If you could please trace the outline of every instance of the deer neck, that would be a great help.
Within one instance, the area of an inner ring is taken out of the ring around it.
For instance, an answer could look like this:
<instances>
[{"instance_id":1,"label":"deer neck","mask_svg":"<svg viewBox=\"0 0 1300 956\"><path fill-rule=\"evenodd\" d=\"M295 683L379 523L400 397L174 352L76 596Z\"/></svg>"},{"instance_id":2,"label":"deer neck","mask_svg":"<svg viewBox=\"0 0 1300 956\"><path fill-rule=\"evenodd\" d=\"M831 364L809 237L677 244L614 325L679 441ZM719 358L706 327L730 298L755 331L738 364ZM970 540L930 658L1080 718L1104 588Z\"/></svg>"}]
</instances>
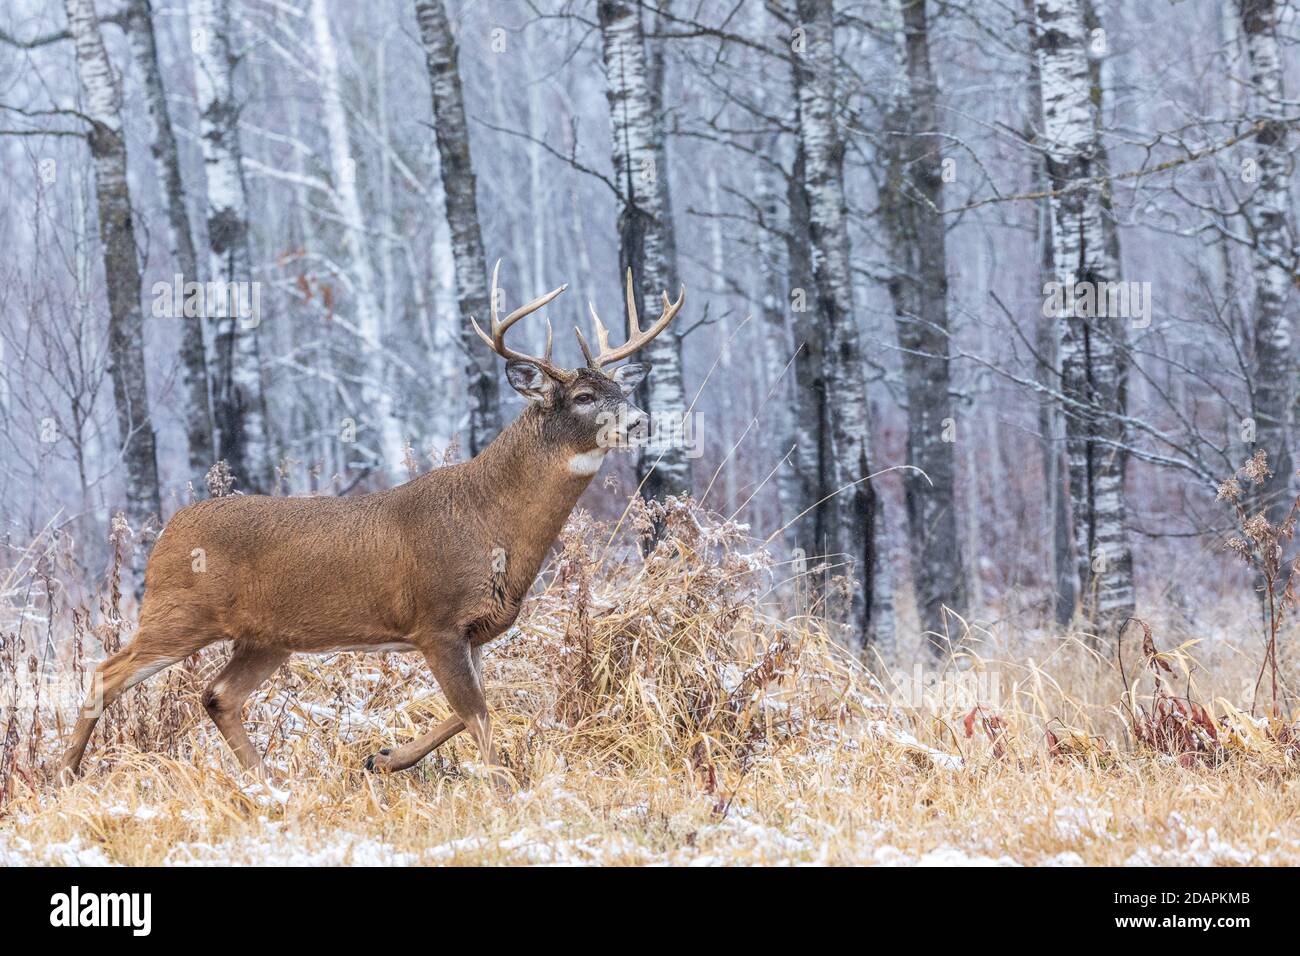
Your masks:
<instances>
[{"instance_id":1,"label":"deer neck","mask_svg":"<svg viewBox=\"0 0 1300 956\"><path fill-rule=\"evenodd\" d=\"M556 446L546 436L544 415L530 404L489 446L467 464L472 486L483 496L477 504L497 535L512 542L517 567L537 569L578 500L603 462L605 448L590 453Z\"/></svg>"}]
</instances>

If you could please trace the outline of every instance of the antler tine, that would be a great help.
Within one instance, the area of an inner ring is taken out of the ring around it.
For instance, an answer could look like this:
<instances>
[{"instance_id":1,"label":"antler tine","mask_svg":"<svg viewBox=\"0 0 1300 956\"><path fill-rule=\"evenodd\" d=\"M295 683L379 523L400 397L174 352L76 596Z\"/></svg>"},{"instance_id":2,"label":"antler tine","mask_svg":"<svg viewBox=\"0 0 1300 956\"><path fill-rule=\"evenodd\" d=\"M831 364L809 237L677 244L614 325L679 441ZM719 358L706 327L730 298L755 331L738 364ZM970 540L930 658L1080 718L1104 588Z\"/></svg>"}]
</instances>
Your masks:
<instances>
[{"instance_id":1,"label":"antler tine","mask_svg":"<svg viewBox=\"0 0 1300 956\"><path fill-rule=\"evenodd\" d=\"M628 340L632 341L640 335L639 318L636 307L635 300L632 269L628 267L626 274L626 297L628 320Z\"/></svg>"},{"instance_id":2,"label":"antler tine","mask_svg":"<svg viewBox=\"0 0 1300 956\"><path fill-rule=\"evenodd\" d=\"M509 361L523 361L533 363L557 379L564 380L572 375L550 363L553 338L551 323L547 321L548 328L545 357L537 357L515 351L504 345L504 334L515 322L548 304L568 288L565 284L521 306L510 313L502 320L498 318L498 279L501 260L499 258L494 266L489 301L491 336L484 332L472 316L471 323L476 333L495 352Z\"/></svg>"},{"instance_id":3,"label":"antler tine","mask_svg":"<svg viewBox=\"0 0 1300 956\"><path fill-rule=\"evenodd\" d=\"M497 304L498 300L498 281L500 265L502 260L498 258L494 265L491 284L489 301L491 326L493 334L495 335L499 326Z\"/></svg>"},{"instance_id":4,"label":"antler tine","mask_svg":"<svg viewBox=\"0 0 1300 956\"><path fill-rule=\"evenodd\" d=\"M680 287L678 299L674 302L670 302L666 291L662 292L662 296L665 310L669 313L669 319L675 316L682 306L684 302L685 289L684 284Z\"/></svg>"},{"instance_id":5,"label":"antler tine","mask_svg":"<svg viewBox=\"0 0 1300 956\"><path fill-rule=\"evenodd\" d=\"M599 368L597 357L592 352L588 343L580 328L576 324L574 330L584 357L589 368ZM589 300L589 310L593 321L593 325L597 328L603 328L595 309L594 303Z\"/></svg>"},{"instance_id":6,"label":"antler tine","mask_svg":"<svg viewBox=\"0 0 1300 956\"><path fill-rule=\"evenodd\" d=\"M602 354L609 350L609 329L602 323L593 307L591 310L597 342L597 346Z\"/></svg>"},{"instance_id":7,"label":"antler tine","mask_svg":"<svg viewBox=\"0 0 1300 956\"><path fill-rule=\"evenodd\" d=\"M663 331L676 315L684 303L685 290L683 285L677 301L672 303L665 292L663 296L664 307L660 317L647 330L641 331L635 303L631 269L628 269L627 278L628 341L618 348L611 349L608 345L608 331L597 316L594 306L589 304L596 332L599 352L593 355L581 331L576 329L581 347L589 367L597 368L625 358L642 348Z\"/></svg>"},{"instance_id":8,"label":"antler tine","mask_svg":"<svg viewBox=\"0 0 1300 956\"><path fill-rule=\"evenodd\" d=\"M510 313L501 323L502 332L519 319L532 313L548 304L562 293L567 290L567 283L519 307Z\"/></svg>"},{"instance_id":9,"label":"antler tine","mask_svg":"<svg viewBox=\"0 0 1300 956\"><path fill-rule=\"evenodd\" d=\"M597 341L598 353L594 356L580 328L575 325L575 331L582 351L590 368L599 368L608 361L602 358L610 351L608 339L609 330L603 323L596 312L594 304L589 299L589 309Z\"/></svg>"}]
</instances>

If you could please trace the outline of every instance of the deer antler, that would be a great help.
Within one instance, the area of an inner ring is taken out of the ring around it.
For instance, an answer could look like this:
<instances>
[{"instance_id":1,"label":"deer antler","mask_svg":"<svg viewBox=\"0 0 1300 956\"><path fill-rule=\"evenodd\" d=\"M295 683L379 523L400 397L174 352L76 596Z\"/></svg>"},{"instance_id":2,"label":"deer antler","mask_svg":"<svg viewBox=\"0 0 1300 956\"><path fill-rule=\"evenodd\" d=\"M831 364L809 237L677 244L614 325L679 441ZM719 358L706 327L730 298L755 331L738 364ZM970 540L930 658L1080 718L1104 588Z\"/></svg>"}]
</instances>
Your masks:
<instances>
[{"instance_id":1,"label":"deer antler","mask_svg":"<svg viewBox=\"0 0 1300 956\"><path fill-rule=\"evenodd\" d=\"M557 380L565 381L571 378L573 373L552 364L551 359L553 337L551 323L547 320L547 337L544 357L540 358L515 351L504 345L504 334L515 322L545 306L568 288L566 284L523 305L508 314L503 321L498 319L498 275L501 262L499 258L494 266L490 296L491 335L486 334L471 316L471 324L478 335L494 352L509 361L520 361L532 363Z\"/></svg>"},{"instance_id":2,"label":"deer antler","mask_svg":"<svg viewBox=\"0 0 1300 956\"><path fill-rule=\"evenodd\" d=\"M645 346L665 329L680 309L684 301L685 290L683 286L676 302L670 302L667 293L663 293L663 312L651 327L643 332L639 326L634 296L632 271L629 267L627 272L626 293L628 320L628 340L621 347L610 349L608 341L609 331L604 325L597 314L594 305L589 302L599 353L594 356L580 329L575 329L580 345L589 367L595 369L626 358Z\"/></svg>"}]
</instances>

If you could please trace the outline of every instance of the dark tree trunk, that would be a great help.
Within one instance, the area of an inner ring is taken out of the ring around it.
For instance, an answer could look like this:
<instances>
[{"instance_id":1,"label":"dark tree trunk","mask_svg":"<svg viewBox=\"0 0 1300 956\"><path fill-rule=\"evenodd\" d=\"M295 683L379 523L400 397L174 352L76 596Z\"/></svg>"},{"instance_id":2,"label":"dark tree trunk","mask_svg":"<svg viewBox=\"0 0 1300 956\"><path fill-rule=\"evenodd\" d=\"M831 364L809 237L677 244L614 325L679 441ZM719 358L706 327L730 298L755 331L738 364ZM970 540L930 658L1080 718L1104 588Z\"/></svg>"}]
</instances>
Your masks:
<instances>
[{"instance_id":1,"label":"dark tree trunk","mask_svg":"<svg viewBox=\"0 0 1300 956\"><path fill-rule=\"evenodd\" d=\"M793 308L795 347L799 349L795 361L795 427L800 439L800 446L792 462L796 467L799 513L812 508L795 526L795 539L809 562L818 563L831 547L829 539L833 501L823 501L834 488L826 382L825 326L811 299L814 295L811 229L805 179L805 161L801 142L796 142L795 156L786 194L790 217L786 239L787 260L790 290L802 300Z\"/></svg>"},{"instance_id":2,"label":"dark tree trunk","mask_svg":"<svg viewBox=\"0 0 1300 956\"><path fill-rule=\"evenodd\" d=\"M468 320L472 315L482 322L489 312L487 274L476 195L476 179L471 158L469 137L458 65L458 50L442 0L415 0L415 12L426 59L431 88L436 131L448 220L451 229L460 314L460 342L465 358L465 372L469 395L469 452L473 456L487 446L501 429L500 397L495 355L476 337Z\"/></svg>"},{"instance_id":3,"label":"dark tree trunk","mask_svg":"<svg viewBox=\"0 0 1300 956\"><path fill-rule=\"evenodd\" d=\"M958 435L950 385L945 224L939 212L944 205L936 84L931 70L926 4L924 0L902 3L904 91L893 106L886 138L889 180L881 199L884 222L889 233L893 273L889 281L907 396L909 463L925 472L906 471L903 479L910 540L909 551L921 625L934 654L946 654L961 636L959 621L944 611L966 612L965 571L956 523L954 442Z\"/></svg>"},{"instance_id":4,"label":"dark tree trunk","mask_svg":"<svg viewBox=\"0 0 1300 956\"><path fill-rule=\"evenodd\" d=\"M129 35L134 56L141 70L154 136L152 152L160 182L163 188L173 261L184 283L201 281L180 166L177 143L166 101L166 93L159 62L150 0L131 0L127 10ZM197 494L205 490L204 477L215 460L213 441L211 398L202 315L187 316L183 315L172 317L183 325L179 349L187 402L185 414L190 480Z\"/></svg>"}]
</instances>

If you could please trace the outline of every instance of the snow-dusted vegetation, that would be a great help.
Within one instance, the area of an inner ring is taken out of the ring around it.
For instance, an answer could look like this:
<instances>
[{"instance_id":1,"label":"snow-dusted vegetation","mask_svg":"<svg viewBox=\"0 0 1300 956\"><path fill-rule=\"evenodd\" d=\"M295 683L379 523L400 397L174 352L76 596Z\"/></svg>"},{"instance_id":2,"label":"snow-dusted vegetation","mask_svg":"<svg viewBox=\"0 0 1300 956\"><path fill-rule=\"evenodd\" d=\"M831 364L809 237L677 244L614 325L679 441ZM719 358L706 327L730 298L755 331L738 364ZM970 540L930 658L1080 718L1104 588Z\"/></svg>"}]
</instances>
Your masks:
<instances>
[{"instance_id":1,"label":"snow-dusted vegetation","mask_svg":"<svg viewBox=\"0 0 1300 956\"><path fill-rule=\"evenodd\" d=\"M109 581L100 599L105 626L82 631L94 611L63 609L52 627L72 652L31 667L7 642L4 675L32 701L43 675L45 700L32 711L8 711L0 853L3 864L131 865L428 865L445 863L1023 865L1215 865L1300 863L1300 831L1290 807L1299 746L1283 722L1248 715L1254 658L1225 635L1226 621L1205 622L1204 639L1159 651L1137 631L1124 674L1077 635L982 633L945 673L869 668L829 640L815 614L793 616L771 587L786 574L737 526L677 504L666 515L668 532L648 558L586 515L575 518L524 617L485 657L502 758L518 784L510 800L497 798L472 741L458 737L410 772L380 776L362 771L365 755L410 740L449 709L417 656L295 657L250 709L247 720L273 774L266 784L241 776L197 700L227 654L206 651L129 694L104 717L83 780L62 791L46 785L72 711L52 695L53 679L101 642L124 640ZM38 649L45 612L30 608L25 628ZM1165 621L1176 635L1189 636L1186 625Z\"/></svg>"}]
</instances>

